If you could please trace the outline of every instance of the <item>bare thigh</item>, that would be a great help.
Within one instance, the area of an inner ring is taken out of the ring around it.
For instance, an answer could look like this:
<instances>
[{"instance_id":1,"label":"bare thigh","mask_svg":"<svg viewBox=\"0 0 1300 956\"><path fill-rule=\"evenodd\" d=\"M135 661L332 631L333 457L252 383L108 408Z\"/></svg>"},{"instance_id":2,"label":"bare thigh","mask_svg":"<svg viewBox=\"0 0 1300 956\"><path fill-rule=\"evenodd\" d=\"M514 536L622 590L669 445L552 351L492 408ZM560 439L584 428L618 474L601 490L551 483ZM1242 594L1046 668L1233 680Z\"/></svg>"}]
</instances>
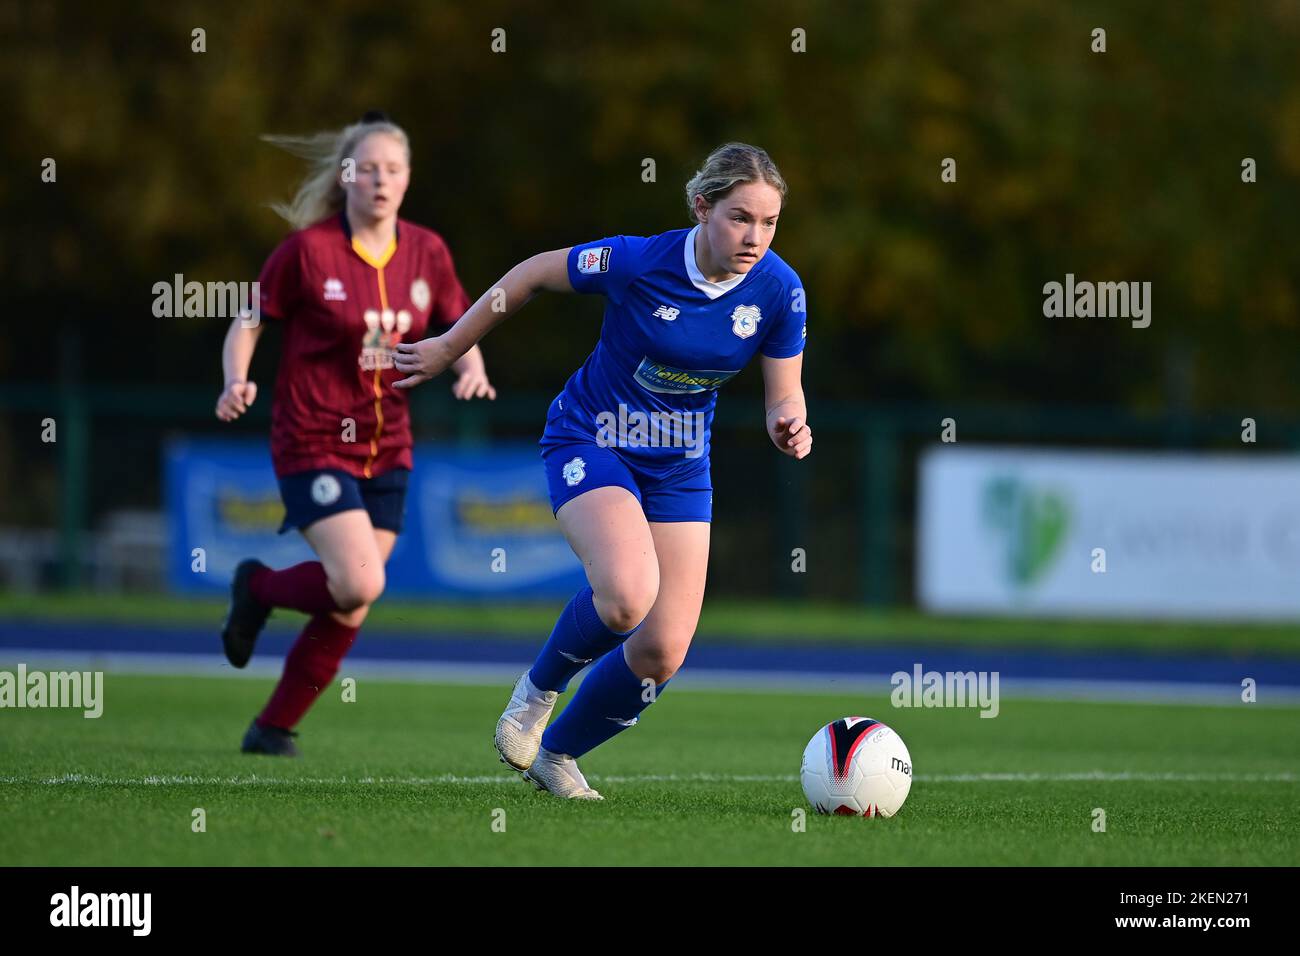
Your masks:
<instances>
[{"instance_id":1,"label":"bare thigh","mask_svg":"<svg viewBox=\"0 0 1300 956\"><path fill-rule=\"evenodd\" d=\"M642 621L650 611L659 590L660 572L653 536L639 501L625 488L610 486L587 491L565 503L556 514L561 529L575 553L582 562L593 593L595 608L605 625L617 633L625 633Z\"/></svg>"},{"instance_id":2,"label":"bare thigh","mask_svg":"<svg viewBox=\"0 0 1300 956\"><path fill-rule=\"evenodd\" d=\"M657 685L672 677L684 661L699 620L706 584L711 525L707 522L650 522L649 526L658 559L660 584L657 598L643 626L626 642L624 651L629 667L638 677L653 679Z\"/></svg>"},{"instance_id":3,"label":"bare thigh","mask_svg":"<svg viewBox=\"0 0 1300 956\"><path fill-rule=\"evenodd\" d=\"M396 533L372 527L368 513L362 509L354 509L332 515L311 524L302 533L321 561L326 573L329 590L340 610L332 614L337 621L359 627L369 607L382 594L385 584L384 566L395 544Z\"/></svg>"}]
</instances>

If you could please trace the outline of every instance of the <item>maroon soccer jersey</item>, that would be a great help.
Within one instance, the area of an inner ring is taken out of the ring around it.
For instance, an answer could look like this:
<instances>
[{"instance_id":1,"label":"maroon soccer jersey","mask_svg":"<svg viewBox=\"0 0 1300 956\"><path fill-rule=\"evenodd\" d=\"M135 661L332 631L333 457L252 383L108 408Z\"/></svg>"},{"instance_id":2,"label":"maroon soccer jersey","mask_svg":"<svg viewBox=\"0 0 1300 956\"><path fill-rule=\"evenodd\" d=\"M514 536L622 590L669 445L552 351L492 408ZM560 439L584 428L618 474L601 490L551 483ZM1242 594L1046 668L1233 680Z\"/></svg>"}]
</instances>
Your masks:
<instances>
[{"instance_id":1,"label":"maroon soccer jersey","mask_svg":"<svg viewBox=\"0 0 1300 956\"><path fill-rule=\"evenodd\" d=\"M259 276L262 315L284 321L284 342L273 399L271 449L276 476L317 469L339 469L365 479L398 467L412 468L411 439L407 395L392 384L404 376L393 367L395 345L424 338L430 323L451 325L471 304L456 275L447 245L435 232L399 219L396 238L378 259L351 238L345 216L341 214L289 235L272 253Z\"/></svg>"}]
</instances>

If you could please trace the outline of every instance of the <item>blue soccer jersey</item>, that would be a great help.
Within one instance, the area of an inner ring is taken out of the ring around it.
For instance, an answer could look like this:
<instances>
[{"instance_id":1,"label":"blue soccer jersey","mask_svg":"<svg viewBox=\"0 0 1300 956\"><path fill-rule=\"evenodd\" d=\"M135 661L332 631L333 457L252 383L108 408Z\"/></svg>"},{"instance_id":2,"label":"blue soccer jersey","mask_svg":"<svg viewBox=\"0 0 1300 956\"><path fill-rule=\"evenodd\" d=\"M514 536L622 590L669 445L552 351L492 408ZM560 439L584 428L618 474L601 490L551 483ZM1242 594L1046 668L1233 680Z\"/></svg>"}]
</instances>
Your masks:
<instances>
[{"instance_id":1,"label":"blue soccer jersey","mask_svg":"<svg viewBox=\"0 0 1300 956\"><path fill-rule=\"evenodd\" d=\"M568 256L568 276L575 291L603 295L607 302L598 344L552 405L544 442L571 438L615 447L634 464L659 471L674 468L685 458L707 458L717 389L741 371L756 352L778 359L801 354L807 333L803 286L794 270L770 250L746 273L720 283L709 282L698 269L694 253L697 226L650 237L617 236L573 247Z\"/></svg>"}]
</instances>

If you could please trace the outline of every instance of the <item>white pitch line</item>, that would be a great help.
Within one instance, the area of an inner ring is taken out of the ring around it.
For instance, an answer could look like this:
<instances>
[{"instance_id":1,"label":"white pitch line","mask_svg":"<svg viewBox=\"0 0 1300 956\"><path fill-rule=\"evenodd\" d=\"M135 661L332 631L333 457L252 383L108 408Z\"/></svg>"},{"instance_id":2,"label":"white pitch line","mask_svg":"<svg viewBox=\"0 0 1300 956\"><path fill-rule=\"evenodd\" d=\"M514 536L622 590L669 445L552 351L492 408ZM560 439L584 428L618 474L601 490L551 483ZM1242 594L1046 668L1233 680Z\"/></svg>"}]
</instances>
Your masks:
<instances>
[{"instance_id":1,"label":"white pitch line","mask_svg":"<svg viewBox=\"0 0 1300 956\"><path fill-rule=\"evenodd\" d=\"M292 777L165 775L151 775L134 778L111 777L92 774L71 773L52 777L0 776L0 784L15 785L149 787L189 786L291 786L295 785L366 786L428 786L505 784L520 778L505 774L466 776L448 774L430 777ZM1059 773L993 773L917 775L914 779L918 783L1041 782L1229 782L1300 783L1300 774L1288 772L1234 774L1230 773L1124 772L1091 771ZM693 774L588 775L589 779L609 783L793 783L799 781L799 775L737 775L699 773Z\"/></svg>"}]
</instances>

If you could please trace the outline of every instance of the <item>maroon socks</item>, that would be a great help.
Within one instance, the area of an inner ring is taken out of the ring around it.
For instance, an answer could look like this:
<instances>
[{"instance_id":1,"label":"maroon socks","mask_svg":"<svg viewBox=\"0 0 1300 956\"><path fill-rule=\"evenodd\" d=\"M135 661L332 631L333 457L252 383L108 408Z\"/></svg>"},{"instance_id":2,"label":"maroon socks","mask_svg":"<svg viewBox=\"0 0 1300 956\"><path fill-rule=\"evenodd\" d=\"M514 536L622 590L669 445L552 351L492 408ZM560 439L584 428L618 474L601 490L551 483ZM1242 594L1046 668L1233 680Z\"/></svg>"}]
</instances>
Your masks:
<instances>
[{"instance_id":1,"label":"maroon socks","mask_svg":"<svg viewBox=\"0 0 1300 956\"><path fill-rule=\"evenodd\" d=\"M294 727L337 674L342 660L352 644L360 628L341 624L326 612L312 617L286 656L283 674L267 705L257 719L258 724L289 730ZM295 568L271 574L285 574L307 566L301 564Z\"/></svg>"},{"instance_id":2,"label":"maroon socks","mask_svg":"<svg viewBox=\"0 0 1300 956\"><path fill-rule=\"evenodd\" d=\"M326 573L320 561L309 561L281 570L259 569L252 574L249 580L249 587L253 598L263 605L291 609L314 615L340 610L328 589Z\"/></svg>"}]
</instances>

